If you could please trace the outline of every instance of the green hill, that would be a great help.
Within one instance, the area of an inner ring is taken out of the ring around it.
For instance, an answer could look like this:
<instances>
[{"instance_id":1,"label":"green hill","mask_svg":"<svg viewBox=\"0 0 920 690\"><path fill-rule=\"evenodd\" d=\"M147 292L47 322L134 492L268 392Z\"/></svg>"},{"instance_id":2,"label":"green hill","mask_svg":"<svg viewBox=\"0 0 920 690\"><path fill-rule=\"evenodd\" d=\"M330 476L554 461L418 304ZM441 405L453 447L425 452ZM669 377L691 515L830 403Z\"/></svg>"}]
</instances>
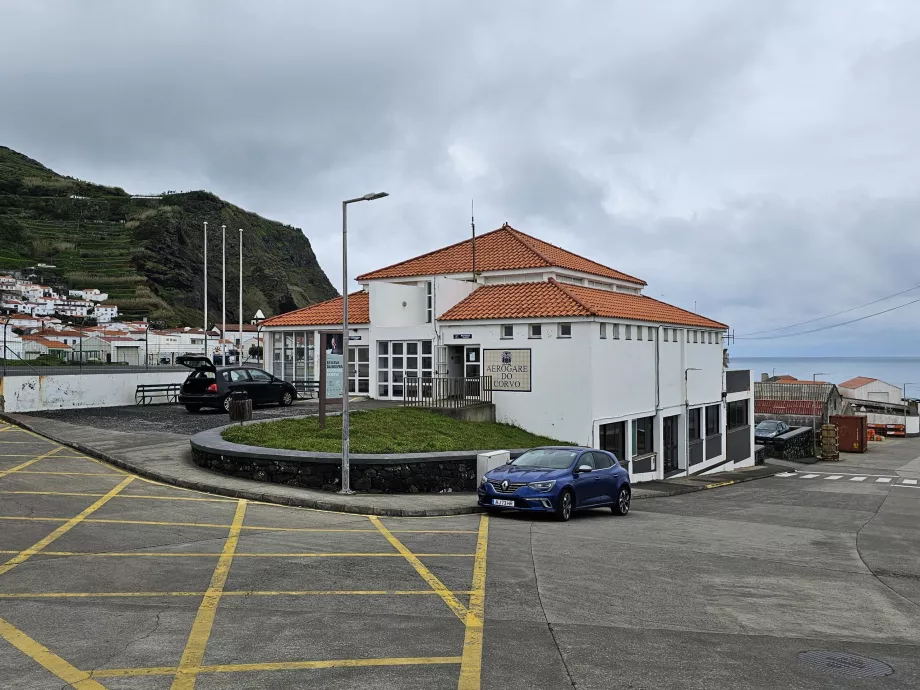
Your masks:
<instances>
[{"instance_id":1,"label":"green hill","mask_svg":"<svg viewBox=\"0 0 920 690\"><path fill-rule=\"evenodd\" d=\"M212 322L220 321L221 269L221 224L227 225L227 322L237 322L239 227L244 229L243 251L244 319L260 308L268 316L324 300L338 294L318 264L308 240L299 229L260 217L221 200L209 192L165 193L158 199L133 198L121 188L97 185L57 174L40 163L0 145L0 272L47 264L54 268L41 267L31 270L43 283L65 289L94 287L108 293L126 318L147 318L169 325L198 325L202 322L203 222L208 221L209 315Z\"/></svg>"}]
</instances>

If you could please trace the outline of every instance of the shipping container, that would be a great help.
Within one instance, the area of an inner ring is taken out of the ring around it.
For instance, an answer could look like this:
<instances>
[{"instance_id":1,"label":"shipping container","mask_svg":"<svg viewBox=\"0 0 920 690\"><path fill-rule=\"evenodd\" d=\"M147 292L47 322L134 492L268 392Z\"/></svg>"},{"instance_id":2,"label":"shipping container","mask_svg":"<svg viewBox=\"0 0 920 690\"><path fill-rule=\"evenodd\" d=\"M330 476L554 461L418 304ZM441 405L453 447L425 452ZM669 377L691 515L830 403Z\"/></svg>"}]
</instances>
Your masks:
<instances>
[{"instance_id":1,"label":"shipping container","mask_svg":"<svg viewBox=\"0 0 920 690\"><path fill-rule=\"evenodd\" d=\"M868 428L866 416L846 416L830 416L830 423L838 427L838 443L840 452L849 452L862 453L866 452L868 445Z\"/></svg>"}]
</instances>

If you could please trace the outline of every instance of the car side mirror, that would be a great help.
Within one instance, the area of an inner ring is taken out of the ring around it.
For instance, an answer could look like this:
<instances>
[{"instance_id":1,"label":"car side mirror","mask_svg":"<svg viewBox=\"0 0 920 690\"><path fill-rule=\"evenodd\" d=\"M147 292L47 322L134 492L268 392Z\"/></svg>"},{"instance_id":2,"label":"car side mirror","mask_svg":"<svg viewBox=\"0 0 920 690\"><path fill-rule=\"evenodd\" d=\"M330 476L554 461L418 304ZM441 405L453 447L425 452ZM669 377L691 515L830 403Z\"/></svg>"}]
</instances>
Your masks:
<instances>
[{"instance_id":1,"label":"car side mirror","mask_svg":"<svg viewBox=\"0 0 920 690\"><path fill-rule=\"evenodd\" d=\"M513 458L511 458L510 455L508 459L507 459L505 464L508 465L509 465L513 462Z\"/></svg>"},{"instance_id":2,"label":"car side mirror","mask_svg":"<svg viewBox=\"0 0 920 690\"><path fill-rule=\"evenodd\" d=\"M591 472L592 470L591 466L585 465L581 465L577 467L577 473L584 473Z\"/></svg>"}]
</instances>

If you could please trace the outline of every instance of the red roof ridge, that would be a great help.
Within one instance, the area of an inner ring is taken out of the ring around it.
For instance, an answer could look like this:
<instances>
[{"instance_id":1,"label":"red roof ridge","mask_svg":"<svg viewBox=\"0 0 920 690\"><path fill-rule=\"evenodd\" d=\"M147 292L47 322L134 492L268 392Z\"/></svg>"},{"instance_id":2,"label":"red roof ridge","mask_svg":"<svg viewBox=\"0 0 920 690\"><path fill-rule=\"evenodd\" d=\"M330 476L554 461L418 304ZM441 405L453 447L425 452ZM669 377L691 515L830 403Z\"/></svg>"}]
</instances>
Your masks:
<instances>
[{"instance_id":1,"label":"red roof ridge","mask_svg":"<svg viewBox=\"0 0 920 690\"><path fill-rule=\"evenodd\" d=\"M857 376L842 383L838 384L840 387L849 388L858 388L872 382L878 381L879 379L861 376Z\"/></svg>"},{"instance_id":2,"label":"red roof ridge","mask_svg":"<svg viewBox=\"0 0 920 690\"><path fill-rule=\"evenodd\" d=\"M597 316L597 314L595 310L591 308L583 302L552 277L550 277L547 282L551 283L559 290L586 311L588 315Z\"/></svg>"},{"instance_id":3,"label":"red roof ridge","mask_svg":"<svg viewBox=\"0 0 920 690\"><path fill-rule=\"evenodd\" d=\"M553 267L553 262L541 252L532 245L528 240L535 239L517 230L506 223L499 229L508 231L511 236L528 250L534 254L545 263L547 267Z\"/></svg>"}]
</instances>

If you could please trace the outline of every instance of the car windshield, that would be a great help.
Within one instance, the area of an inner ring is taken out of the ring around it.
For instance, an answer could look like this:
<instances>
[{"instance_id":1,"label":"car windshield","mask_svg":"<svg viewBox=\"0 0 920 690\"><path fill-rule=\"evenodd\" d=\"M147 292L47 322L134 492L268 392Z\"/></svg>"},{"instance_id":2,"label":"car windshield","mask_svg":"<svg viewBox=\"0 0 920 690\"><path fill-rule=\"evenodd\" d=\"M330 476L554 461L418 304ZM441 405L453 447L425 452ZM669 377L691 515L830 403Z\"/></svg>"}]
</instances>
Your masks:
<instances>
[{"instance_id":1,"label":"car windshield","mask_svg":"<svg viewBox=\"0 0 920 690\"><path fill-rule=\"evenodd\" d=\"M756 427L756 431L766 431L770 432L775 431L778 427L780 423L773 421L764 421L759 423Z\"/></svg>"},{"instance_id":2,"label":"car windshield","mask_svg":"<svg viewBox=\"0 0 920 690\"><path fill-rule=\"evenodd\" d=\"M576 456L577 452L568 450L554 449L536 449L525 452L521 455L510 464L521 467L532 467L554 469L563 469L569 467Z\"/></svg>"}]
</instances>

